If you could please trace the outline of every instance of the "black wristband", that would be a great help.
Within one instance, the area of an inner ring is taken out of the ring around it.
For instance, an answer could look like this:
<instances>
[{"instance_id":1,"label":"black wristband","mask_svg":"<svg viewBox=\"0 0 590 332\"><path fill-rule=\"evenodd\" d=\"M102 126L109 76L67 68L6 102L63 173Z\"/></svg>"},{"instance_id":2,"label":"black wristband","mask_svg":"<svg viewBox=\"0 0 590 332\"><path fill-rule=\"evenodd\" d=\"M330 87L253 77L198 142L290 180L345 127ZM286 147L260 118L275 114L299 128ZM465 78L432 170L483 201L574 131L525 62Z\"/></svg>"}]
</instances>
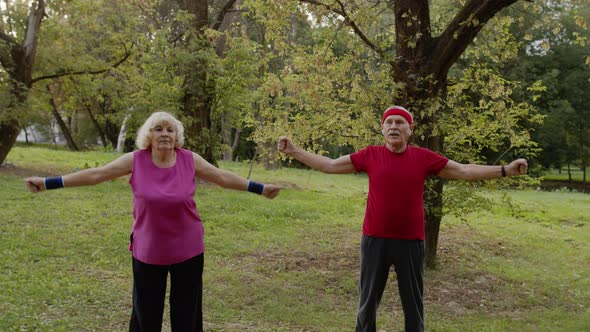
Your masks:
<instances>
[{"instance_id":1,"label":"black wristband","mask_svg":"<svg viewBox=\"0 0 590 332\"><path fill-rule=\"evenodd\" d=\"M248 191L251 192L259 194L259 195L263 193L264 187L264 185L263 184L252 181L249 181L248 184Z\"/></svg>"},{"instance_id":2,"label":"black wristband","mask_svg":"<svg viewBox=\"0 0 590 332\"><path fill-rule=\"evenodd\" d=\"M55 177L45 178L44 181L45 189L47 190L63 188L64 186L63 179L60 175L59 177Z\"/></svg>"},{"instance_id":3,"label":"black wristband","mask_svg":"<svg viewBox=\"0 0 590 332\"><path fill-rule=\"evenodd\" d=\"M504 165L502 165L501 168L501 173L502 177L506 177L506 171Z\"/></svg>"}]
</instances>

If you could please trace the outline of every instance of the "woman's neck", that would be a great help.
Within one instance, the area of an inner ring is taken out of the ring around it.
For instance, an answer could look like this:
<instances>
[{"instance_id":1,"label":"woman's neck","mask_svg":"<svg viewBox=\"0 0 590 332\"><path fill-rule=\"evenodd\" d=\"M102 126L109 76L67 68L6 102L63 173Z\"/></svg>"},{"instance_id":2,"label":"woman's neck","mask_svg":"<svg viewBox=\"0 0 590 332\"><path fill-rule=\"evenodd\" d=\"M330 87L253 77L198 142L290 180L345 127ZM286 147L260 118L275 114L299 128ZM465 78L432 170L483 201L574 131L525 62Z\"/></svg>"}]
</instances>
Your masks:
<instances>
[{"instance_id":1,"label":"woman's neck","mask_svg":"<svg viewBox=\"0 0 590 332\"><path fill-rule=\"evenodd\" d=\"M176 153L175 149L158 149L152 148L152 152L151 154L152 160L157 166L162 167L169 167L175 164L176 160Z\"/></svg>"}]
</instances>

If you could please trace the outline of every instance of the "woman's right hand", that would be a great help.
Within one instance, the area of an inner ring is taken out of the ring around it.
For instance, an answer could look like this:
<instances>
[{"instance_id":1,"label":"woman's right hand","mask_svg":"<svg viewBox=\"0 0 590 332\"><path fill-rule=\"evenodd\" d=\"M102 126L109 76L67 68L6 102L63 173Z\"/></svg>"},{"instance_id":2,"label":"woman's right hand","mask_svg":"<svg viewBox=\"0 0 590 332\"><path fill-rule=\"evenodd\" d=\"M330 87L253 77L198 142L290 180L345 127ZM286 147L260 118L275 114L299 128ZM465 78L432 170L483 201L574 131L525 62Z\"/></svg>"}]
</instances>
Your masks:
<instances>
[{"instance_id":1,"label":"woman's right hand","mask_svg":"<svg viewBox=\"0 0 590 332\"><path fill-rule=\"evenodd\" d=\"M282 188L284 187L272 184L265 184L263 190L262 195L266 197L267 198L272 199L276 197L279 193Z\"/></svg>"},{"instance_id":2,"label":"woman's right hand","mask_svg":"<svg viewBox=\"0 0 590 332\"><path fill-rule=\"evenodd\" d=\"M24 180L26 189L30 191L31 192L36 193L45 190L44 178L40 177L30 177L25 179Z\"/></svg>"}]
</instances>

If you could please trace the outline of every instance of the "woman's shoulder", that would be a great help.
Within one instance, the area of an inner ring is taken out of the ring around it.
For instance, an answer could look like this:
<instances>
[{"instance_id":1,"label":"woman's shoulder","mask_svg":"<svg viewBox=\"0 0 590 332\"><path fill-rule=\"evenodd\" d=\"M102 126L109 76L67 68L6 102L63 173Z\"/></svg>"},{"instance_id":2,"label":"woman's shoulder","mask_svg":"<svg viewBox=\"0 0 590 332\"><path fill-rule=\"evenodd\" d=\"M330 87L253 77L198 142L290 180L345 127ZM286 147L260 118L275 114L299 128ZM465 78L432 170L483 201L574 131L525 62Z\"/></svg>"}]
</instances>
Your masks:
<instances>
[{"instance_id":1,"label":"woman's shoulder","mask_svg":"<svg viewBox=\"0 0 590 332\"><path fill-rule=\"evenodd\" d=\"M151 150L148 148L144 149L141 149L135 150L131 152L127 153L128 156L129 154L134 156L137 155L142 155L151 154Z\"/></svg>"},{"instance_id":2,"label":"woman's shoulder","mask_svg":"<svg viewBox=\"0 0 590 332\"><path fill-rule=\"evenodd\" d=\"M176 150L178 154L180 154L184 156L187 156L191 158L193 157L193 152L190 150L182 148L177 148Z\"/></svg>"}]
</instances>

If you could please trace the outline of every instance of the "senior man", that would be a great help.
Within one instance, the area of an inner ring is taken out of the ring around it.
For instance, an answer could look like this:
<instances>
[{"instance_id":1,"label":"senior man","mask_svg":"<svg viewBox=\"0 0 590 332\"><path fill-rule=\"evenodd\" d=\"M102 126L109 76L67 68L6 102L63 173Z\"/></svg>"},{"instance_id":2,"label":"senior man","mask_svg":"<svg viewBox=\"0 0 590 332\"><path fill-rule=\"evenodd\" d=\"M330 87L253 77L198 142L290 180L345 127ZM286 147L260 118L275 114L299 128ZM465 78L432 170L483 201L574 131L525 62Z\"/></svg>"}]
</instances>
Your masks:
<instances>
[{"instance_id":1,"label":"senior man","mask_svg":"<svg viewBox=\"0 0 590 332\"><path fill-rule=\"evenodd\" d=\"M518 159L505 166L489 166L458 163L425 148L409 145L408 141L413 132L414 125L412 113L400 106L394 106L386 109L382 117L382 132L385 145L367 147L357 152L334 159L314 154L295 146L288 137L279 137L278 150L315 169L324 173L335 174L366 172L369 178L369 190L363 226L361 245L359 304L356 327L356 331L376 331L376 312L386 284L390 267L393 265L397 276L399 291L404 314L406 331L424 331L423 299L424 243L425 238L423 196L424 181L429 176L434 175L447 179L482 180L526 174L528 165L526 159Z\"/></svg>"}]
</instances>

